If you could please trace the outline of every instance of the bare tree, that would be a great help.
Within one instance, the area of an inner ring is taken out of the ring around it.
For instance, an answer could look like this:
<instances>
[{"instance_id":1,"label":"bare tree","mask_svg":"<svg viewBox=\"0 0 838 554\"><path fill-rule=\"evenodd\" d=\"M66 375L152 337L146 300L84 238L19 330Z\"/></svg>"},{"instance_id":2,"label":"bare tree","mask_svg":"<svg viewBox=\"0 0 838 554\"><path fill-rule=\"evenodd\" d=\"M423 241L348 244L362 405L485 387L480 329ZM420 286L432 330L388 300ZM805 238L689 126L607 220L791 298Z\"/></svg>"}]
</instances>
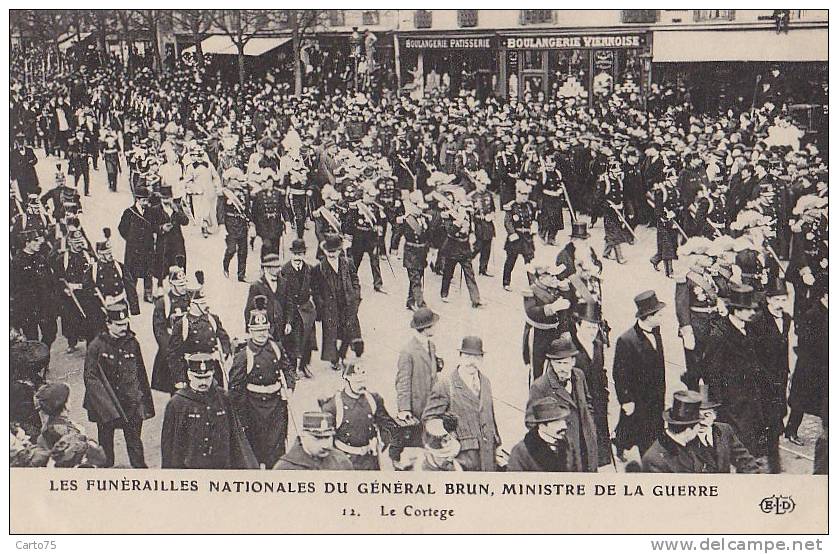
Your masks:
<instances>
[{"instance_id":1,"label":"bare tree","mask_svg":"<svg viewBox=\"0 0 838 554\"><path fill-rule=\"evenodd\" d=\"M204 66L204 56L201 44L205 34L209 31L213 23L213 15L211 10L193 9L187 10L174 10L173 15L174 21L190 33L195 46L195 53L198 66Z\"/></svg>"},{"instance_id":2,"label":"bare tree","mask_svg":"<svg viewBox=\"0 0 838 554\"><path fill-rule=\"evenodd\" d=\"M237 54L240 86L243 90L246 75L246 68L244 51L247 44L254 36L271 28L274 24L283 19L281 10L213 10L212 15L212 24L228 36L236 48Z\"/></svg>"},{"instance_id":3,"label":"bare tree","mask_svg":"<svg viewBox=\"0 0 838 554\"><path fill-rule=\"evenodd\" d=\"M301 62L301 47L305 38L316 31L328 21L328 10L301 10L294 9L290 10L283 10L287 14L285 18L292 34L292 42L294 73L294 92L295 96L299 96L302 92L302 82L303 70Z\"/></svg>"}]
</instances>

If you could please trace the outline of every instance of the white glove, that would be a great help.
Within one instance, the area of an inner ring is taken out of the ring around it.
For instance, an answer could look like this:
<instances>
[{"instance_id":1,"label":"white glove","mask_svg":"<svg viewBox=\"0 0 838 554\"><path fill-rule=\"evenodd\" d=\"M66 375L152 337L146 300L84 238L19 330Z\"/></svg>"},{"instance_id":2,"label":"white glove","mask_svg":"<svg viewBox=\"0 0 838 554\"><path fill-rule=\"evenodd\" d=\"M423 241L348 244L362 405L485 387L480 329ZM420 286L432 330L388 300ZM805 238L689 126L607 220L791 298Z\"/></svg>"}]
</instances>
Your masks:
<instances>
[{"instance_id":1,"label":"white glove","mask_svg":"<svg viewBox=\"0 0 838 554\"><path fill-rule=\"evenodd\" d=\"M532 233L536 233L538 229L537 224L538 223L533 222L531 225L530 229Z\"/></svg>"},{"instance_id":2,"label":"white glove","mask_svg":"<svg viewBox=\"0 0 838 554\"><path fill-rule=\"evenodd\" d=\"M549 305L556 312L568 309L570 308L570 301L563 297L561 297Z\"/></svg>"},{"instance_id":3,"label":"white glove","mask_svg":"<svg viewBox=\"0 0 838 554\"><path fill-rule=\"evenodd\" d=\"M685 349L691 351L695 349L696 344L694 334L691 326L686 326L681 328L681 333L683 344Z\"/></svg>"},{"instance_id":4,"label":"white glove","mask_svg":"<svg viewBox=\"0 0 838 554\"><path fill-rule=\"evenodd\" d=\"M517 233L513 233L508 236L509 241L512 242L517 241L519 237Z\"/></svg>"},{"instance_id":5,"label":"white glove","mask_svg":"<svg viewBox=\"0 0 838 554\"><path fill-rule=\"evenodd\" d=\"M291 333L292 329L292 327L290 323L286 323L284 329L284 334L287 335Z\"/></svg>"},{"instance_id":6,"label":"white glove","mask_svg":"<svg viewBox=\"0 0 838 554\"><path fill-rule=\"evenodd\" d=\"M633 413L635 409L635 403L633 402L627 402L629 403L622 404L622 409L625 414L629 416L631 416Z\"/></svg>"}]
</instances>

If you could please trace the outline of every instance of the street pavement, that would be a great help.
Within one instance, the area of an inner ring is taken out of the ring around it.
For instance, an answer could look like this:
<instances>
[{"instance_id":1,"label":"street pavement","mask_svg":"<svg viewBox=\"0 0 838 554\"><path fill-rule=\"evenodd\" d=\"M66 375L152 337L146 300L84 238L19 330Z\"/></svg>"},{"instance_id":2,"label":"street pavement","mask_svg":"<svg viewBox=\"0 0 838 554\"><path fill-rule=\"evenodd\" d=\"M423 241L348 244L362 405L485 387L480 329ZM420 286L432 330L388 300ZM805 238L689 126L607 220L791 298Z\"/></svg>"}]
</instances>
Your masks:
<instances>
[{"instance_id":1,"label":"street pavement","mask_svg":"<svg viewBox=\"0 0 838 554\"><path fill-rule=\"evenodd\" d=\"M500 278L504 257L503 236L495 238L489 270L493 277L476 277L484 307L472 310L467 291L455 273L448 304L440 301L441 276L425 271L425 294L429 307L442 316L433 339L448 368L455 366L462 336L481 335L486 353L484 371L492 383L496 417L504 448L509 451L525 434L523 415L528 395L527 372L522 360L523 314L522 290L528 285L522 259L514 270L511 293L502 288ZM666 366L667 399L674 391L684 388L678 377L684 370L684 357L674 311L674 282L652 268L648 260L656 248L655 229L637 228L638 242L625 248L626 265L605 259L603 274L603 313L611 327L611 343L634 323L634 295L651 288L666 304L662 326ZM386 295L373 291L369 263L365 257L359 270L363 298L359 315L366 345L365 360L371 389L382 395L389 413L396 414L394 382L398 352L410 337L410 312L404 307L408 281L400 259L391 256L393 274L384 259L380 260ZM208 306L219 317L231 337L245 338L243 311L248 285L236 281L234 268L229 279L221 272L225 230L217 229L209 238L202 238L199 226L184 228L189 274L199 269L205 271ZM124 243L116 230L122 211L133 203L125 173L120 175L117 193L109 192L102 162L97 170L91 169L91 197L82 197L82 223L91 241L100 240L103 226L112 228L114 257L122 261ZM92 437L97 433L82 407L84 348L67 355L66 342L61 335L53 345L49 379L64 381L71 387L71 418L85 426ZM317 400L331 396L342 386L340 376L319 359L319 352L313 352L313 379L301 380L290 403L292 414L289 434L294 436L303 411L317 409ZM802 449L780 439L784 472L799 474L811 473L814 442L820 430L819 419L807 415L799 432L806 444ZM160 467L160 431L168 395L153 390L156 417L145 422L142 435L149 467ZM141 314L132 318L131 327L137 335L150 378L156 347L151 325L152 305L141 301ZM37 170L43 190L53 187L56 158L46 158L40 150ZM259 279L259 239L248 255L248 281ZM121 434L116 433L116 467L130 467ZM619 407L610 384L609 422L612 430L618 421ZM305 231L309 262L314 262L316 240L311 227ZM591 230L591 244L600 251L603 244L602 222ZM285 261L293 232L285 234L282 254ZM609 380L614 347L605 351ZM535 247L558 253L559 247L539 244ZM558 244L565 244L570 228L560 233ZM495 223L502 236L502 214ZM638 459L636 449L628 453L629 459Z\"/></svg>"}]
</instances>

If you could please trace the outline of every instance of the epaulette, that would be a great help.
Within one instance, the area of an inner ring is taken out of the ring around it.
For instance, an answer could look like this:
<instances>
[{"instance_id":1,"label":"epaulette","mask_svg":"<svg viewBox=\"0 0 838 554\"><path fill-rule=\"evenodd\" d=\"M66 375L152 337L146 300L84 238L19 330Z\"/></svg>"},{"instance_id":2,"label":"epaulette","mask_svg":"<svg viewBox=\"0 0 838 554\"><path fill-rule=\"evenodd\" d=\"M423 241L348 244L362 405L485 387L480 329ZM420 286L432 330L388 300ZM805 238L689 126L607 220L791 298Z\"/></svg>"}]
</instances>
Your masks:
<instances>
[{"instance_id":1,"label":"epaulette","mask_svg":"<svg viewBox=\"0 0 838 554\"><path fill-rule=\"evenodd\" d=\"M513 200L507 203L508 204L503 205L502 209L505 211L506 211L510 210L515 202L515 200Z\"/></svg>"}]
</instances>

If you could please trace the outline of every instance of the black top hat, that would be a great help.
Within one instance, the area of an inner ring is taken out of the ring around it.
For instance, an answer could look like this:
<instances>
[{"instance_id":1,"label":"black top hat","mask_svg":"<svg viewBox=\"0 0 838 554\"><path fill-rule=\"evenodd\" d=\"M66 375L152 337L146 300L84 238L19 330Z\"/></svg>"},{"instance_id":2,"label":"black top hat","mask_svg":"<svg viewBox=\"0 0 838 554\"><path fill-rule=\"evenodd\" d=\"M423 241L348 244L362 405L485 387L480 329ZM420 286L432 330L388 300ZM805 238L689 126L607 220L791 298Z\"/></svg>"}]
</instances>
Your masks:
<instances>
[{"instance_id":1,"label":"black top hat","mask_svg":"<svg viewBox=\"0 0 838 554\"><path fill-rule=\"evenodd\" d=\"M171 185L165 185L161 184L158 190L159 196L164 199L169 199L173 198L173 193Z\"/></svg>"},{"instance_id":2,"label":"black top hat","mask_svg":"<svg viewBox=\"0 0 838 554\"><path fill-rule=\"evenodd\" d=\"M577 355L578 351L573 344L572 340L569 337L563 336L552 341L546 354L547 359L562 359L571 357Z\"/></svg>"},{"instance_id":3,"label":"black top hat","mask_svg":"<svg viewBox=\"0 0 838 554\"><path fill-rule=\"evenodd\" d=\"M673 403L671 408L663 412L663 418L667 423L688 425L698 423L701 419L699 411L702 401L702 396L698 392L692 391L676 391L673 395Z\"/></svg>"},{"instance_id":4,"label":"black top hat","mask_svg":"<svg viewBox=\"0 0 838 554\"><path fill-rule=\"evenodd\" d=\"M220 364L218 360L208 353L195 353L187 357L188 371L189 372L199 375L212 374Z\"/></svg>"},{"instance_id":5,"label":"black top hat","mask_svg":"<svg viewBox=\"0 0 838 554\"><path fill-rule=\"evenodd\" d=\"M306 242L302 239L294 239L290 247L290 250L292 253L303 254L306 252Z\"/></svg>"},{"instance_id":6,"label":"black top hat","mask_svg":"<svg viewBox=\"0 0 838 554\"><path fill-rule=\"evenodd\" d=\"M759 304L753 288L747 285L740 285L732 282L729 287L726 303L729 307L749 309L755 309Z\"/></svg>"},{"instance_id":7,"label":"black top hat","mask_svg":"<svg viewBox=\"0 0 838 554\"><path fill-rule=\"evenodd\" d=\"M458 351L461 353L478 356L482 356L486 353L483 349L483 343L481 337L471 336L467 336L463 338L461 347Z\"/></svg>"},{"instance_id":8,"label":"black top hat","mask_svg":"<svg viewBox=\"0 0 838 554\"><path fill-rule=\"evenodd\" d=\"M316 437L329 437L335 435L335 428L334 417L331 413L321 412L316 412L310 411L303 414L302 430Z\"/></svg>"},{"instance_id":9,"label":"black top hat","mask_svg":"<svg viewBox=\"0 0 838 554\"><path fill-rule=\"evenodd\" d=\"M766 288L765 295L768 296L780 296L787 295L788 291L786 286L786 282L780 277L776 276L771 278Z\"/></svg>"},{"instance_id":10,"label":"black top hat","mask_svg":"<svg viewBox=\"0 0 838 554\"><path fill-rule=\"evenodd\" d=\"M114 323L127 323L129 320L129 316L128 307L122 302L108 305L106 309L109 322Z\"/></svg>"},{"instance_id":11,"label":"black top hat","mask_svg":"<svg viewBox=\"0 0 838 554\"><path fill-rule=\"evenodd\" d=\"M587 227L587 222L572 222L572 226L570 238L575 238L586 239L590 237Z\"/></svg>"},{"instance_id":12,"label":"black top hat","mask_svg":"<svg viewBox=\"0 0 838 554\"><path fill-rule=\"evenodd\" d=\"M635 317L641 319L663 309L666 305L665 303L658 300L655 291L649 290L637 295L634 299L637 309Z\"/></svg>"},{"instance_id":13,"label":"black top hat","mask_svg":"<svg viewBox=\"0 0 838 554\"><path fill-rule=\"evenodd\" d=\"M325 240L321 244L321 248L326 252L336 252L342 249L343 243L342 238L337 234L332 233L325 236Z\"/></svg>"},{"instance_id":14,"label":"black top hat","mask_svg":"<svg viewBox=\"0 0 838 554\"><path fill-rule=\"evenodd\" d=\"M567 418L570 414L569 408L554 397L544 397L531 402L527 408L526 423L533 424L546 423Z\"/></svg>"},{"instance_id":15,"label":"black top hat","mask_svg":"<svg viewBox=\"0 0 838 554\"><path fill-rule=\"evenodd\" d=\"M722 405L721 401L717 400L717 395L715 392L711 392L709 385L703 383L700 387L700 393L702 398L701 402L700 409L709 409L718 407Z\"/></svg>"},{"instance_id":16,"label":"black top hat","mask_svg":"<svg viewBox=\"0 0 838 554\"><path fill-rule=\"evenodd\" d=\"M600 323L602 320L601 306L595 302L582 302L577 305L575 312L578 319L595 323Z\"/></svg>"},{"instance_id":17,"label":"black top hat","mask_svg":"<svg viewBox=\"0 0 838 554\"><path fill-rule=\"evenodd\" d=\"M423 307L414 311L410 325L413 329L420 330L430 327L439 321L439 315L435 313L429 308Z\"/></svg>"},{"instance_id":18,"label":"black top hat","mask_svg":"<svg viewBox=\"0 0 838 554\"><path fill-rule=\"evenodd\" d=\"M150 198L151 192L149 188L143 186L139 186L135 188L134 193L135 198L139 199L140 198Z\"/></svg>"}]
</instances>

